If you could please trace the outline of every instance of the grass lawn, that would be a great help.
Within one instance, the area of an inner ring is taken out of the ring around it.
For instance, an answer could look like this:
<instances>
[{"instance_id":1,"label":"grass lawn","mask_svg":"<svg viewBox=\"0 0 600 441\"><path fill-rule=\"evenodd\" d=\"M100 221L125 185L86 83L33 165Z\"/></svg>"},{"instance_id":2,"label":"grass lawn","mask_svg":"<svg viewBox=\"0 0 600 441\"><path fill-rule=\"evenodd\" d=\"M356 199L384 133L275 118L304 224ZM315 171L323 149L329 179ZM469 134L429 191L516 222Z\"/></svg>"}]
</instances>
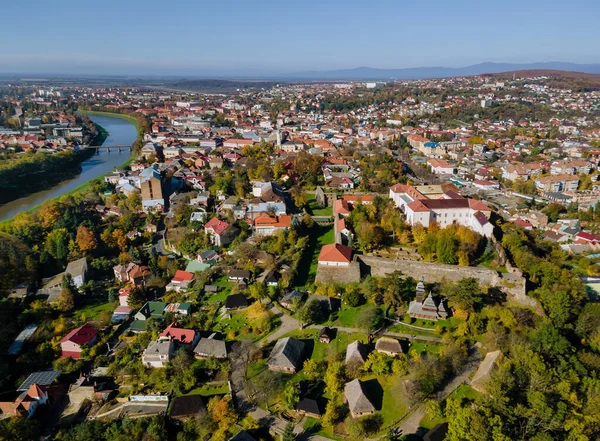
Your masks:
<instances>
[{"instance_id":1,"label":"grass lawn","mask_svg":"<svg viewBox=\"0 0 600 441\"><path fill-rule=\"evenodd\" d=\"M416 340L412 340L409 349L409 354L412 352L416 352L419 354L425 353L438 355L440 352L440 344L428 342L424 342Z\"/></svg>"},{"instance_id":2,"label":"grass lawn","mask_svg":"<svg viewBox=\"0 0 600 441\"><path fill-rule=\"evenodd\" d=\"M323 361L327 359L327 353L334 351L338 353L344 354L347 348L348 344L356 340L366 343L368 338L367 333L352 333L338 332L333 340L329 344L319 342L319 330L315 329L305 329L303 330L295 330L285 335L285 337L292 337L301 340L314 340L314 344L310 358L311 359L317 361ZM301 370L297 375L302 374Z\"/></svg>"},{"instance_id":3,"label":"grass lawn","mask_svg":"<svg viewBox=\"0 0 600 441\"><path fill-rule=\"evenodd\" d=\"M392 426L399 422L409 410L408 404L408 400L405 394L403 383L404 377L400 377L396 375L388 375L383 377L378 378L379 383L383 389L383 395L382 408L380 412L383 417L383 421L382 432L386 432Z\"/></svg>"},{"instance_id":4,"label":"grass lawn","mask_svg":"<svg viewBox=\"0 0 600 441\"><path fill-rule=\"evenodd\" d=\"M299 287L312 285L315 280L319 254L323 245L334 243L334 232L333 225L318 225L316 224L310 232L309 240L309 244L302 257L299 263L296 277L294 282L295 286Z\"/></svg>"},{"instance_id":5,"label":"grass lawn","mask_svg":"<svg viewBox=\"0 0 600 441\"><path fill-rule=\"evenodd\" d=\"M365 309L371 308L375 306L373 303L368 303L357 307L346 307L342 309L338 312L336 323L344 327L357 328L356 321L360 313Z\"/></svg>"},{"instance_id":6,"label":"grass lawn","mask_svg":"<svg viewBox=\"0 0 600 441\"><path fill-rule=\"evenodd\" d=\"M228 333L233 330L236 334L236 339L243 340L250 340L255 341L263 337L252 332L244 332L245 329L248 330L251 328L247 321L247 317L245 311L241 311L239 312L233 312L231 315L231 319L223 319L219 321L223 329L223 333L227 336Z\"/></svg>"},{"instance_id":7,"label":"grass lawn","mask_svg":"<svg viewBox=\"0 0 600 441\"><path fill-rule=\"evenodd\" d=\"M314 216L333 216L333 207L320 208L317 203L316 198L314 194L306 194L308 202L306 209L307 213Z\"/></svg>"},{"instance_id":8,"label":"grass lawn","mask_svg":"<svg viewBox=\"0 0 600 441\"><path fill-rule=\"evenodd\" d=\"M231 290L233 284L228 281L228 276L224 275L211 284L220 287L219 292L210 295L206 299L205 303L209 304L212 303L224 303L226 298L230 294Z\"/></svg>"},{"instance_id":9,"label":"grass lawn","mask_svg":"<svg viewBox=\"0 0 600 441\"><path fill-rule=\"evenodd\" d=\"M219 395L223 395L229 393L229 388L227 382L223 382L225 383L221 385L204 385L200 387L193 389L189 392L183 396L196 395L208 396Z\"/></svg>"},{"instance_id":10,"label":"grass lawn","mask_svg":"<svg viewBox=\"0 0 600 441\"><path fill-rule=\"evenodd\" d=\"M116 307L114 303L107 302L102 299L94 298L84 299L86 298L81 297L82 301L82 305L77 309L73 312L74 317L78 318L85 314L85 320L96 320L103 312L107 311L112 313Z\"/></svg>"}]
</instances>

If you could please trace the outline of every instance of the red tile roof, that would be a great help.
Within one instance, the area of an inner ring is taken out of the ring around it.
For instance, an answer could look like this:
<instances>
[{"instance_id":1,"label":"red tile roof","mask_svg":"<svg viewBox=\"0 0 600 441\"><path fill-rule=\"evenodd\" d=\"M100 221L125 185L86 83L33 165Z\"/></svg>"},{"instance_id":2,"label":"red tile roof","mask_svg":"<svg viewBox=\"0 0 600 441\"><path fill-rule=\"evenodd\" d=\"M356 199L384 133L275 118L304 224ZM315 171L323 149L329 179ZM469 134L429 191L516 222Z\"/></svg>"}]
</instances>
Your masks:
<instances>
[{"instance_id":1,"label":"red tile roof","mask_svg":"<svg viewBox=\"0 0 600 441\"><path fill-rule=\"evenodd\" d=\"M165 338L169 338L175 341L182 343L186 343L190 344L194 341L195 335L195 331L192 329L177 328L175 322L172 322L160 335L160 337Z\"/></svg>"},{"instance_id":2,"label":"red tile roof","mask_svg":"<svg viewBox=\"0 0 600 441\"><path fill-rule=\"evenodd\" d=\"M350 262L352 257L352 248L341 244L330 244L328 245L324 245L321 250L318 259L319 262Z\"/></svg>"},{"instance_id":3,"label":"red tile roof","mask_svg":"<svg viewBox=\"0 0 600 441\"><path fill-rule=\"evenodd\" d=\"M181 270L177 270L173 278L172 279L173 282L179 282L188 281L193 279L194 275L193 273Z\"/></svg>"},{"instance_id":4,"label":"red tile roof","mask_svg":"<svg viewBox=\"0 0 600 441\"><path fill-rule=\"evenodd\" d=\"M209 222L207 222L205 226L205 230L211 229L214 233L214 234L219 235L223 233L229 226L229 224L216 218L212 218Z\"/></svg>"}]
</instances>

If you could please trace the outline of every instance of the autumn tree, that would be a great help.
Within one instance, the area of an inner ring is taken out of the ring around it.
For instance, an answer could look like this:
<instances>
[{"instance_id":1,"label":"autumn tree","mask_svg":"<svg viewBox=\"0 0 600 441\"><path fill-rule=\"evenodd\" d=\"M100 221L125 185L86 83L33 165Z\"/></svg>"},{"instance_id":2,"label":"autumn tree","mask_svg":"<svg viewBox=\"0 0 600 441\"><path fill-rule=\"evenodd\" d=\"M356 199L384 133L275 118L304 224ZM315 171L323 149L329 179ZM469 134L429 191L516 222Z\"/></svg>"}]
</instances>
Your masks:
<instances>
[{"instance_id":1,"label":"autumn tree","mask_svg":"<svg viewBox=\"0 0 600 441\"><path fill-rule=\"evenodd\" d=\"M82 252L86 254L94 250L97 246L97 241L94 232L84 225L80 225L77 230L76 237L76 241L77 245Z\"/></svg>"}]
</instances>

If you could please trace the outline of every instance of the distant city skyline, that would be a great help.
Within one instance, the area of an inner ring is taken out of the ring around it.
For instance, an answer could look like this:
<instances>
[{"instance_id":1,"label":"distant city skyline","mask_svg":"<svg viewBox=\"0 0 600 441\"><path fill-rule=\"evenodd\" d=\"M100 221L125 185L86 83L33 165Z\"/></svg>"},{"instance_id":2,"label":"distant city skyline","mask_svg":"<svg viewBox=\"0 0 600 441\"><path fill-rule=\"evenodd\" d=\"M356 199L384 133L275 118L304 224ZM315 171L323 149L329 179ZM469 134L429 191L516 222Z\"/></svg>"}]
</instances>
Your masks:
<instances>
[{"instance_id":1,"label":"distant city skyline","mask_svg":"<svg viewBox=\"0 0 600 441\"><path fill-rule=\"evenodd\" d=\"M58 0L54 2L6 2L0 22L0 73L26 73L124 75L271 76L296 72L354 68L362 66L384 69L438 66L461 67L484 62L523 63L557 61L587 64L600 63L600 56L595 45L600 39L600 30L595 21L600 12L600 3L590 0L575 0L567 5L570 10L584 11L575 22L568 17L563 9L548 7L548 2L507 0L495 6L469 0L458 2L435 0L406 4L385 0L369 3L353 0L282 2L267 0L256 2L228 0L212 2L138 0L91 2Z\"/></svg>"}]
</instances>

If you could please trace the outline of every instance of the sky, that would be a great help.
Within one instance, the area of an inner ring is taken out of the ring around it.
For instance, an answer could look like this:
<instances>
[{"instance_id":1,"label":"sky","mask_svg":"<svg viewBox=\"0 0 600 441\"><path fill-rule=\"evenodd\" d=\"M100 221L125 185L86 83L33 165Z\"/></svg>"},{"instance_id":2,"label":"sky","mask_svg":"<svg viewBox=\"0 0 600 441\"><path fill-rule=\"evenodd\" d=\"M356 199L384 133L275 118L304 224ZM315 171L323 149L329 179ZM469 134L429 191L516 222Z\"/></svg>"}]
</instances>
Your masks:
<instances>
[{"instance_id":1,"label":"sky","mask_svg":"<svg viewBox=\"0 0 600 441\"><path fill-rule=\"evenodd\" d=\"M379 68L398 68L432 66L459 67L490 61L516 63L559 61L582 63L600 63L600 26L596 23L600 13L600 0L574 0L556 5L546 0L505 0L492 2L477 0L373 0L369 1L341 0L221 0L217 1L157 0L0 0L0 73L43 73L111 75L264 76L306 71L354 68L364 66Z\"/></svg>"}]
</instances>

